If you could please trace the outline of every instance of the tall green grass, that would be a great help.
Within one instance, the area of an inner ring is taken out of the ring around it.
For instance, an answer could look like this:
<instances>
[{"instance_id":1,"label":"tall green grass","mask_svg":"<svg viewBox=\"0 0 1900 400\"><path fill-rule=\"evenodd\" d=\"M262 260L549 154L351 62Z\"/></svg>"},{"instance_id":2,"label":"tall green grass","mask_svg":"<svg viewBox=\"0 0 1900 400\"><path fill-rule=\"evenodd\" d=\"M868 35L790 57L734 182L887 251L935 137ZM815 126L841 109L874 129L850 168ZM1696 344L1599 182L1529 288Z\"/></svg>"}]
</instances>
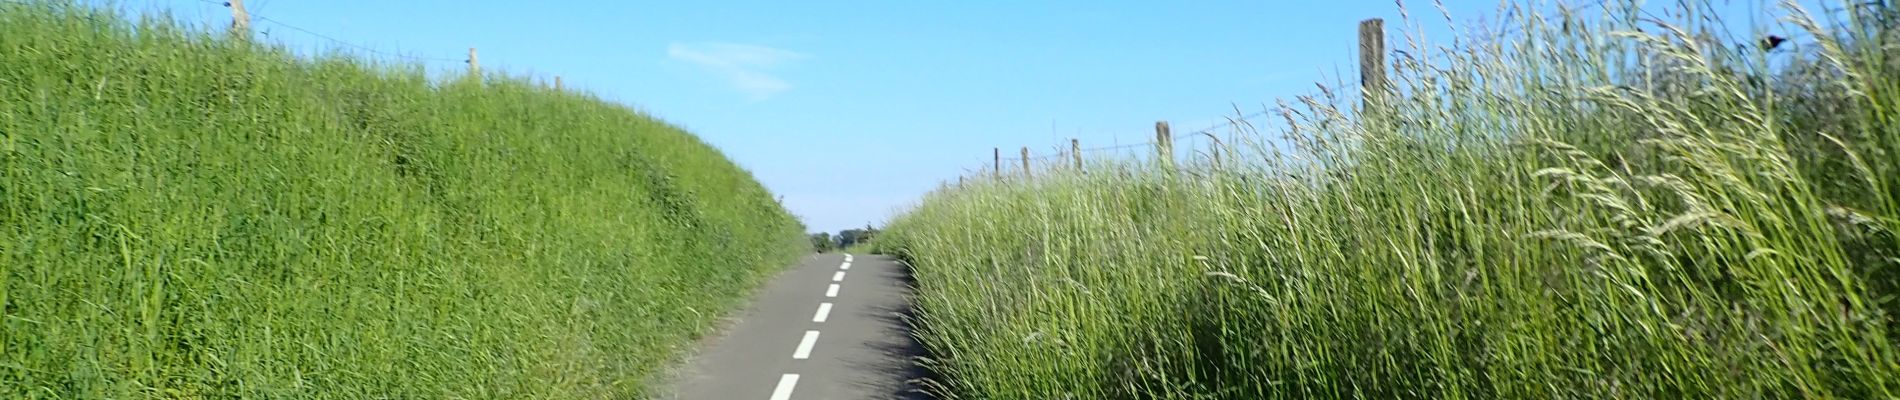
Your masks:
<instances>
[{"instance_id":1,"label":"tall green grass","mask_svg":"<svg viewBox=\"0 0 1900 400\"><path fill-rule=\"evenodd\" d=\"M1196 150L1223 154L1224 165L1196 156L1176 167L1139 159L1096 160L1081 171L1051 164L1028 178L978 179L931 193L917 207L892 221L877 244L914 265L923 333L944 397L973 399L1568 398L1900 398L1900 159L1900 36L1892 3L1855 5L1858 14L1826 19L1789 5L1776 11L1788 22L1746 33L1690 0L1665 11L1611 2L1590 15L1513 14L1522 31L1494 43L1466 43L1454 49L1427 48L1418 40L1395 58L1395 92L1369 94L1373 106L1358 111L1359 97L1323 92L1288 105L1283 126L1234 135L1247 146ZM1766 33L1796 37L1801 46L1764 51L1754 41ZM1539 4L1507 4L1508 9L1549 9ZM1427 54L1446 54L1450 61L1421 62Z\"/></svg>"},{"instance_id":2,"label":"tall green grass","mask_svg":"<svg viewBox=\"0 0 1900 400\"><path fill-rule=\"evenodd\" d=\"M685 131L592 96L537 87L524 78L496 75L430 80L419 65L387 65L343 55L301 59L278 47L182 27L161 18L130 22L119 14L56 2L0 2L0 398L628 398L647 393L648 381L759 281L802 249L801 228L748 173Z\"/></svg>"}]
</instances>

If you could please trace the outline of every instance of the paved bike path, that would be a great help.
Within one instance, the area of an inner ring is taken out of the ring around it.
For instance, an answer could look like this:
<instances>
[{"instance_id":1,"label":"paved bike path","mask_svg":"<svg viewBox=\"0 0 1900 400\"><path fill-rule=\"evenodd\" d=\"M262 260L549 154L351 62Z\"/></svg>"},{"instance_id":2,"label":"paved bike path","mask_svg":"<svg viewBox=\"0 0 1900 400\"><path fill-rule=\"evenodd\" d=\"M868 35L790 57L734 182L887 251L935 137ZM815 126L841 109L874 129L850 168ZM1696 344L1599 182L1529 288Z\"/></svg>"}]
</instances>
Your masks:
<instances>
[{"instance_id":1,"label":"paved bike path","mask_svg":"<svg viewBox=\"0 0 1900 400\"><path fill-rule=\"evenodd\" d=\"M909 314L910 282L906 268L889 257L869 255L818 254L769 282L722 335L712 340L678 372L669 398L688 400L790 400L925 399L915 381L924 374L910 359L922 351L912 338L904 318Z\"/></svg>"}]
</instances>

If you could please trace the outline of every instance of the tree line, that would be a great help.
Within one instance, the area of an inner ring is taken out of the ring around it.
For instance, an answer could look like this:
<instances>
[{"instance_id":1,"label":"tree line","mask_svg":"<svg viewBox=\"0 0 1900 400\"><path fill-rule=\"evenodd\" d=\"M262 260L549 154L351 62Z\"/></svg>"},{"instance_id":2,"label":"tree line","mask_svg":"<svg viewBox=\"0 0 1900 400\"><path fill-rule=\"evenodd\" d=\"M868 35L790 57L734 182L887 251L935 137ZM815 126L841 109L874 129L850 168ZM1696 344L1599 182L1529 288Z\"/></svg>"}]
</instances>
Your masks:
<instances>
[{"instance_id":1,"label":"tree line","mask_svg":"<svg viewBox=\"0 0 1900 400\"><path fill-rule=\"evenodd\" d=\"M810 237L814 251L821 252L827 252L850 248L857 245L868 243L878 234L879 230L868 225L861 229L849 229L843 230L834 235L828 232L811 233Z\"/></svg>"}]
</instances>

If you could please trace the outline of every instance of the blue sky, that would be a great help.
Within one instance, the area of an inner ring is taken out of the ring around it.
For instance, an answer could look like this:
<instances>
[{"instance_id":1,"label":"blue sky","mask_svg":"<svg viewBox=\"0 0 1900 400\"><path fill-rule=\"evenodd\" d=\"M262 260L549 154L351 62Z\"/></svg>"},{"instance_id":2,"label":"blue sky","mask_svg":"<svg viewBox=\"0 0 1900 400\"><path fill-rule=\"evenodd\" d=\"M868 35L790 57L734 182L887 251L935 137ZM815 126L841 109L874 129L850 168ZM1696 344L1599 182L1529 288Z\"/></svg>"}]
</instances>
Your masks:
<instances>
[{"instance_id":1,"label":"blue sky","mask_svg":"<svg viewBox=\"0 0 1900 400\"><path fill-rule=\"evenodd\" d=\"M757 176L814 230L831 231L879 223L941 182L989 163L993 146L1012 156L1023 145L1038 154L1052 154L1073 136L1089 147L1143 142L1157 120L1169 120L1179 129L1204 126L1239 108L1250 113L1280 98L1309 93L1315 82L1335 82L1354 78L1356 24L1364 18L1387 18L1389 31L1398 35L1398 7L1390 1L1025 2L985 0L936 2L806 1L489 1L248 0L257 31L299 49L337 48L330 40L288 28L283 23L377 50L445 60L463 60L468 47L478 47L483 68L563 77L567 85L619 101L693 131ZM123 4L134 10L169 9L182 20L227 25L229 11L209 0L139 0ZM1496 0L1446 0L1456 22L1493 19ZM1450 40L1449 30L1431 2L1407 2L1433 41ZM458 61L431 61L434 69L464 68Z\"/></svg>"}]
</instances>

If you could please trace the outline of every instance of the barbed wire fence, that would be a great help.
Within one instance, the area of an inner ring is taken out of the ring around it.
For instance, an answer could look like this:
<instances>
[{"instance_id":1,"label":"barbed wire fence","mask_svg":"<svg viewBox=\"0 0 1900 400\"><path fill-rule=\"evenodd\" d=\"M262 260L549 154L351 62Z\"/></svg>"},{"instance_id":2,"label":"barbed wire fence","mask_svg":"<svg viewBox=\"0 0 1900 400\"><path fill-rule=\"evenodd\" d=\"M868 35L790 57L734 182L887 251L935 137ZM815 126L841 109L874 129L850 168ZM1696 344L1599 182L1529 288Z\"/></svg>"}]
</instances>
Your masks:
<instances>
[{"instance_id":1,"label":"barbed wire fence","mask_svg":"<svg viewBox=\"0 0 1900 400\"><path fill-rule=\"evenodd\" d=\"M1156 121L1154 139L1131 143L1119 143L1105 146L1082 147L1079 138L1069 138L1070 148L1032 156L1031 147L1020 147L1017 156L1005 157L1003 147L992 148L992 163L989 167L964 168L959 183L972 176L986 175L995 179L1001 179L1007 174L1030 175L1036 169L1034 164L1040 163L1046 166L1067 161L1070 168L1083 169L1087 158L1099 156L1104 153L1119 152L1124 153L1152 148L1154 158L1168 164L1175 163L1178 154L1174 143L1186 141L1208 140L1213 143L1203 143L1193 148L1209 147L1204 158L1217 166L1221 164L1222 154L1234 144L1229 142L1239 135L1259 131L1264 118L1284 115L1289 110L1285 107L1277 105L1242 114L1237 107L1234 114L1221 117L1224 121L1209 124L1199 129L1174 131L1168 121ZM1337 89L1329 89L1336 93L1354 93L1364 84L1346 84ZM1234 134L1223 140L1219 135L1222 131ZM1191 155L1198 150L1189 150ZM1013 168L1015 173L1006 172Z\"/></svg>"},{"instance_id":2,"label":"barbed wire fence","mask_svg":"<svg viewBox=\"0 0 1900 400\"><path fill-rule=\"evenodd\" d=\"M459 59L444 57L421 56L381 50L370 46L340 39L333 35L306 28L248 10L242 0L219 1L211 0L193 0L199 2L229 9L232 15L232 29L248 34L252 29L254 22L260 22L275 27L302 33L322 40L335 47L351 49L367 54L391 59L424 63L461 63L474 65L472 48L470 58Z\"/></svg>"},{"instance_id":3,"label":"barbed wire fence","mask_svg":"<svg viewBox=\"0 0 1900 400\"><path fill-rule=\"evenodd\" d=\"M471 47L471 57L461 59L442 57L419 56L381 50L369 46L340 39L333 35L327 34L254 13L245 9L243 0L220 1L210 0L189 0L195 2L230 10L232 19L230 24L231 30L249 34L254 22L262 22L274 26L302 33L325 41L334 46L359 51L368 54L392 59L425 63L440 63L445 62L454 63L475 64ZM25 6L34 6L57 5L57 2L43 2L31 0L0 0L0 4L7 4Z\"/></svg>"},{"instance_id":4,"label":"barbed wire fence","mask_svg":"<svg viewBox=\"0 0 1900 400\"><path fill-rule=\"evenodd\" d=\"M230 12L229 33L250 41L255 33L270 37L277 37L278 32L295 32L314 38L316 42L328 45L330 49L345 49L384 60L411 62L433 67L446 67L459 64L467 69L468 76L479 79L482 75L476 47L470 47L466 56L462 58L422 55L407 52L383 50L373 46L341 39L336 35L290 23L281 19L257 13L246 8L244 0L189 0L203 5L226 9ZM551 84L555 90L564 90L563 79L560 75L552 75L552 83L543 78L540 83L544 85ZM29 0L0 0L0 3L29 4ZM208 20L216 20L209 16L199 15Z\"/></svg>"},{"instance_id":5,"label":"barbed wire fence","mask_svg":"<svg viewBox=\"0 0 1900 400\"><path fill-rule=\"evenodd\" d=\"M1147 148L1153 150L1154 160L1172 167L1178 156L1173 142L1205 138L1214 141L1204 159L1218 169L1221 165L1221 155L1235 145L1212 134L1225 129L1238 134L1259 132L1262 125L1255 123L1259 118L1292 114L1292 109L1284 105L1275 105L1255 112L1242 114L1237 108L1234 115L1222 117L1226 120L1197 130L1173 132L1167 121L1157 121L1155 139L1136 143L1083 148L1078 139L1070 138L1071 148L1033 156L1030 147L1021 147L1018 157L1005 157L1003 147L993 147L992 162L988 167L964 168L964 174L958 178L958 184L971 177L998 179L1013 175L1029 176L1035 172L1034 162L1061 168L1059 162L1068 160L1071 168L1084 169L1086 158L1104 153ZM1360 96L1360 113L1377 105L1373 99L1383 95L1389 84L1386 74L1386 35L1382 18L1371 18L1359 22L1359 81L1319 87L1328 100L1338 101L1342 94ZM1440 51L1422 58L1402 51L1392 51L1395 63L1451 62L1458 52L1467 51L1453 48L1457 51ZM1603 7L1609 1L1598 1L1572 7L1560 4L1555 13L1534 19L1540 24L1550 24L1552 18L1569 18L1587 11ZM1521 22L1483 33L1492 36L1506 36L1521 33L1529 27L1517 19L1506 19ZM1409 16L1402 12L1402 19L1410 20Z\"/></svg>"}]
</instances>

